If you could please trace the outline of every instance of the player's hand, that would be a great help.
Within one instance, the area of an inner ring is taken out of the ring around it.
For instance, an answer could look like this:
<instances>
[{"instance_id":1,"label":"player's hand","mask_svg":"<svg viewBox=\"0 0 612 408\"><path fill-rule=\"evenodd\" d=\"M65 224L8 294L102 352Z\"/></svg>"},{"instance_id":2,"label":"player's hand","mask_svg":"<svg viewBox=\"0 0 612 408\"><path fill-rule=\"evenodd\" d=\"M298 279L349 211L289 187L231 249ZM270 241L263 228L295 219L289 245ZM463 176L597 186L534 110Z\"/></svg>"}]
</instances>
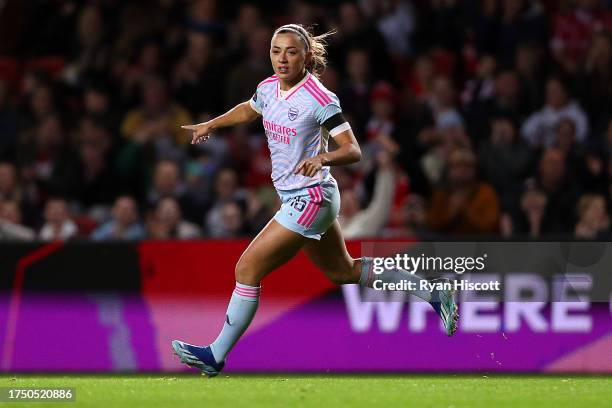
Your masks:
<instances>
[{"instance_id":1,"label":"player's hand","mask_svg":"<svg viewBox=\"0 0 612 408\"><path fill-rule=\"evenodd\" d=\"M207 140L212 136L212 132L214 129L210 121L198 124L192 125L185 125L180 128L188 130L192 132L192 137L191 144L197 144L203 142Z\"/></svg>"},{"instance_id":2,"label":"player's hand","mask_svg":"<svg viewBox=\"0 0 612 408\"><path fill-rule=\"evenodd\" d=\"M318 156L314 156L314 157L301 161L296 168L295 174L301 174L308 177L312 177L319 171L320 171L323 166L322 159Z\"/></svg>"}]
</instances>

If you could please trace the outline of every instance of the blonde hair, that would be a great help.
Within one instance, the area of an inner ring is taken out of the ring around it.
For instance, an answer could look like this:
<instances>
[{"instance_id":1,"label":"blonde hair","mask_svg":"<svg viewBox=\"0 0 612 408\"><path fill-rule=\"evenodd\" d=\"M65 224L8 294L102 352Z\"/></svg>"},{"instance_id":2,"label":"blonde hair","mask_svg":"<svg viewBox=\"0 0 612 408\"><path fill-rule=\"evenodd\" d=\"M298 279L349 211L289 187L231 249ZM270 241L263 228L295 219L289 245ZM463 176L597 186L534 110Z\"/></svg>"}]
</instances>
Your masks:
<instances>
[{"instance_id":1,"label":"blonde hair","mask_svg":"<svg viewBox=\"0 0 612 408\"><path fill-rule=\"evenodd\" d=\"M276 29L274 35L282 33L292 33L298 35L304 44L306 52L312 52L312 59L306 63L306 69L313 74L318 77L322 76L327 64L326 53L327 37L328 37L336 33L335 29L317 36L313 35L311 27L307 28L300 24L286 24Z\"/></svg>"}]
</instances>

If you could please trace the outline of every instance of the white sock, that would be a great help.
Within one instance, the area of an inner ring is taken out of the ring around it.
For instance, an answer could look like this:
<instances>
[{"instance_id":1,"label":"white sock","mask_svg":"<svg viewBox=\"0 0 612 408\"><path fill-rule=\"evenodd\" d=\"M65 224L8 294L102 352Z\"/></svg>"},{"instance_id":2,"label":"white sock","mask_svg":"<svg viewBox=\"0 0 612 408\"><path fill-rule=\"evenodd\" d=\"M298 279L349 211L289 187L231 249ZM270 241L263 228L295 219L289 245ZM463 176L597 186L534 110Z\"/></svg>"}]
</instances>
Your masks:
<instances>
[{"instance_id":1,"label":"white sock","mask_svg":"<svg viewBox=\"0 0 612 408\"><path fill-rule=\"evenodd\" d=\"M212 353L217 363L224 361L227 355L231 350L246 330L254 317L259 304L260 286L254 287L236 282L236 286L232 295L227 309L225 321L222 329L216 340L210 345Z\"/></svg>"},{"instance_id":2,"label":"white sock","mask_svg":"<svg viewBox=\"0 0 612 408\"><path fill-rule=\"evenodd\" d=\"M380 280L385 283L397 283L404 281L414 282L416 289L414 290L407 291L407 293L414 295L426 301L431 301L431 292L428 290L420 290L420 281L427 281L427 280L416 275L399 268L388 269L384 267L384 271L380 275L373 272L373 259L368 257L364 257L360 259L362 263L361 270L361 276L359 282L361 286L372 288L375 281Z\"/></svg>"}]
</instances>

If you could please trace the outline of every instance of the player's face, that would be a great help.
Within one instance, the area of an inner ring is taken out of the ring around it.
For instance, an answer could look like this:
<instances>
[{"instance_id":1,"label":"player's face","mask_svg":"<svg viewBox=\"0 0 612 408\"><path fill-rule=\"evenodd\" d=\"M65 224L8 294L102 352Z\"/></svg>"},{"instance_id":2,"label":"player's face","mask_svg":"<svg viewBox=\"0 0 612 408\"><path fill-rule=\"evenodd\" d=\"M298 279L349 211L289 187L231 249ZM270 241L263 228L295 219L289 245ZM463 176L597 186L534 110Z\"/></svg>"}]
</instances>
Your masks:
<instances>
[{"instance_id":1,"label":"player's face","mask_svg":"<svg viewBox=\"0 0 612 408\"><path fill-rule=\"evenodd\" d=\"M305 51L305 46L303 42L297 34L289 33L281 33L275 35L272 39L270 53L271 62L275 73L281 81L290 83L299 78L303 75L305 67L305 63L310 54Z\"/></svg>"}]
</instances>

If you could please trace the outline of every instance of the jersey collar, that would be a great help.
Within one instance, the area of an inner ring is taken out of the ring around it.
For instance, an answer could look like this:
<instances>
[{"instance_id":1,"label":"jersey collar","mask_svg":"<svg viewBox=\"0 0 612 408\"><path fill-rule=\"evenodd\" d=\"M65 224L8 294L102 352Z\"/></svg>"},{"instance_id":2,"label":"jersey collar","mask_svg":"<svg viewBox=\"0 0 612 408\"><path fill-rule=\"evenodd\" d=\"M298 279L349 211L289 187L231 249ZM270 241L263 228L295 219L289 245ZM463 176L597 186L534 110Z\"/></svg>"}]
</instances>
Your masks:
<instances>
[{"instance_id":1,"label":"jersey collar","mask_svg":"<svg viewBox=\"0 0 612 408\"><path fill-rule=\"evenodd\" d=\"M280 85L280 81L277 81L276 94L277 98L283 100L287 100L300 88L308 81L312 73L308 72L307 73L301 81L296 84L291 88L283 93L283 97L279 96L281 95Z\"/></svg>"}]
</instances>

